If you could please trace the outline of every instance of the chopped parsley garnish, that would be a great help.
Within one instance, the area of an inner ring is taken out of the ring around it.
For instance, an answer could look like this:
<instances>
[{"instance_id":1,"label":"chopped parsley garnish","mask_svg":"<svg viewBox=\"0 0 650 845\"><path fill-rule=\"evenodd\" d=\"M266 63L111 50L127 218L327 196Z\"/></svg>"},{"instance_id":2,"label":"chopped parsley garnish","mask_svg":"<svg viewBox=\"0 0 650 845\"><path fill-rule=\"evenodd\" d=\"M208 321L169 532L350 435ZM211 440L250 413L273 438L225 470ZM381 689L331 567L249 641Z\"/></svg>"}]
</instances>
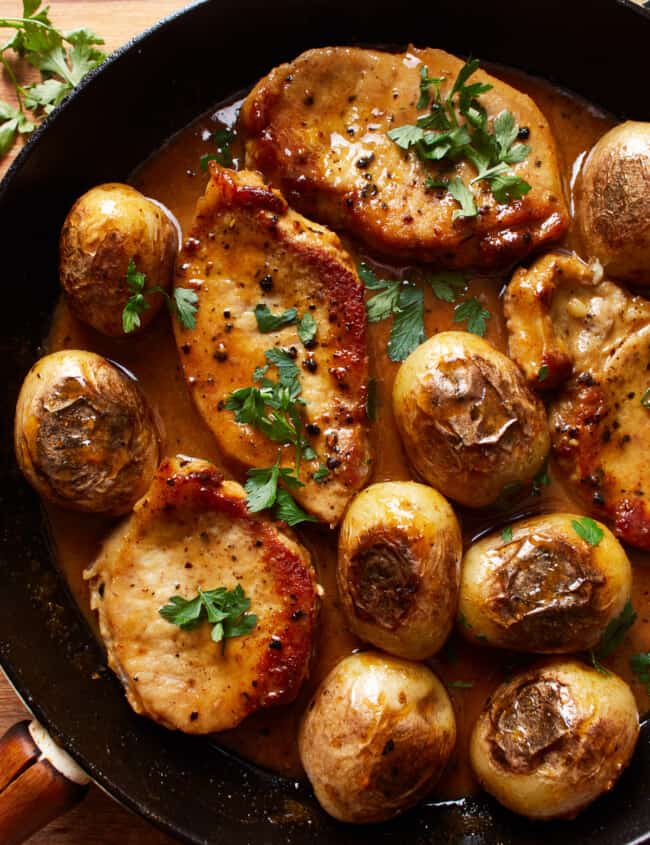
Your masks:
<instances>
[{"instance_id":1,"label":"chopped parsley garnish","mask_svg":"<svg viewBox=\"0 0 650 845\"><path fill-rule=\"evenodd\" d=\"M257 623L257 616L248 612L251 602L239 584L232 591L222 587L205 591L199 588L198 595L189 600L177 595L170 598L169 603L159 609L159 613L167 622L177 625L184 630L193 630L206 620L213 625L211 639L216 642L248 634L254 629Z\"/></svg>"},{"instance_id":2,"label":"chopped parsley garnish","mask_svg":"<svg viewBox=\"0 0 650 845\"><path fill-rule=\"evenodd\" d=\"M512 540L513 536L513 529L511 525L508 525L502 530L501 535L503 542L508 543Z\"/></svg>"},{"instance_id":3,"label":"chopped parsley garnish","mask_svg":"<svg viewBox=\"0 0 650 845\"><path fill-rule=\"evenodd\" d=\"M451 681L447 682L447 687L452 688L464 689L468 689L473 688L475 682L459 680L454 680L456 681Z\"/></svg>"},{"instance_id":4,"label":"chopped parsley garnish","mask_svg":"<svg viewBox=\"0 0 650 845\"><path fill-rule=\"evenodd\" d=\"M316 455L308 440L304 437L302 421L300 412L305 403L301 396L301 387L299 379L299 370L290 354L283 349L275 348L265 351L265 357L269 364L255 370L253 377L254 385L237 389L228 396L225 403L225 408L234 412L236 422L251 425L272 441L285 445L294 445L296 452L296 467L299 468L301 458L312 461ZM275 382L267 376L270 365L274 365L278 372L278 378Z\"/></svg>"},{"instance_id":5,"label":"chopped parsley garnish","mask_svg":"<svg viewBox=\"0 0 650 845\"><path fill-rule=\"evenodd\" d=\"M650 387L645 390L642 396L640 401L642 406L646 408L650 409Z\"/></svg>"},{"instance_id":6,"label":"chopped parsley garnish","mask_svg":"<svg viewBox=\"0 0 650 845\"><path fill-rule=\"evenodd\" d=\"M454 322L461 322L466 321L466 327L468 331L482 337L486 334L487 320L491 318L491 313L485 309L479 300L475 298L471 298L455 306L453 318Z\"/></svg>"},{"instance_id":7,"label":"chopped parsley garnish","mask_svg":"<svg viewBox=\"0 0 650 845\"><path fill-rule=\"evenodd\" d=\"M325 465L321 464L318 469L312 475L313 480L318 483L322 483L330 477L330 471Z\"/></svg>"},{"instance_id":8,"label":"chopped parsley garnish","mask_svg":"<svg viewBox=\"0 0 650 845\"><path fill-rule=\"evenodd\" d=\"M267 305L259 303L255 306L254 313L256 318L258 330L263 333L267 333L275 331L280 328L295 323L297 319L297 312L296 308L290 308L277 315L272 314Z\"/></svg>"},{"instance_id":9,"label":"chopped parsley garnish","mask_svg":"<svg viewBox=\"0 0 650 845\"><path fill-rule=\"evenodd\" d=\"M424 328L424 306L423 291L410 282L378 279L375 273L365 264L359 264L359 275L367 289L380 292L367 301L366 306L369 322L377 322L393 316L393 322L387 347L389 359L396 362L402 361L426 339Z\"/></svg>"},{"instance_id":10,"label":"chopped parsley garnish","mask_svg":"<svg viewBox=\"0 0 650 845\"><path fill-rule=\"evenodd\" d=\"M451 178L429 175L425 182L425 189L443 188L448 191L460 206L453 213L453 219L475 217L479 213L471 186L481 182L488 185L497 202L503 205L522 198L531 190L531 185L517 175L510 167L525 160L531 151L529 145L516 143L520 130L511 111L503 110L490 122L479 97L493 88L492 84L467 82L479 68L479 60L468 60L461 69L447 97L443 98L440 87L446 78L429 77L426 65L420 68L420 95L416 106L418 110L429 106L429 112L419 116L415 124L408 124L389 130L388 137L405 152L413 149L424 163L435 162L447 170L462 160L470 162L478 173L467 186L458 175Z\"/></svg>"},{"instance_id":11,"label":"chopped parsley garnish","mask_svg":"<svg viewBox=\"0 0 650 845\"><path fill-rule=\"evenodd\" d=\"M248 510L253 513L272 508L275 518L284 520L291 526L307 521L312 522L318 521L302 510L294 500L287 488L304 487L298 477L301 460L315 460L317 456L308 439L304 436L301 412L306 403L301 397L300 372L291 355L285 349L273 348L264 352L268 364L256 368L253 374L254 385L237 389L227 397L225 404L226 409L234 412L236 422L250 425L272 441L284 445L292 445L295 449L295 468L280 467L278 458L273 467L249 469L247 476L246 489ZM316 481L324 481L323 468L329 475L329 470L321 465L313 476ZM277 368L277 380L270 379L267 374L271 365Z\"/></svg>"},{"instance_id":12,"label":"chopped parsley garnish","mask_svg":"<svg viewBox=\"0 0 650 845\"><path fill-rule=\"evenodd\" d=\"M540 383L544 382L547 378L549 373L549 369L548 365L543 365L539 367L537 378Z\"/></svg>"},{"instance_id":13,"label":"chopped parsley garnish","mask_svg":"<svg viewBox=\"0 0 650 845\"><path fill-rule=\"evenodd\" d=\"M236 133L233 129L223 128L214 132L211 139L217 148L216 152L202 155L199 160L201 171L207 171L209 161L215 161L222 166L229 168L234 168L234 161L231 151L231 145L236 137Z\"/></svg>"},{"instance_id":14,"label":"chopped parsley garnish","mask_svg":"<svg viewBox=\"0 0 650 845\"><path fill-rule=\"evenodd\" d=\"M314 342L317 332L317 325L316 321L311 313L306 312L301 319L298 325L298 334L302 344L308 346Z\"/></svg>"},{"instance_id":15,"label":"chopped parsley garnish","mask_svg":"<svg viewBox=\"0 0 650 845\"><path fill-rule=\"evenodd\" d=\"M317 519L309 515L300 508L286 488L278 485L281 480L288 487L300 487L304 486L294 473L294 469L279 467L279 457L275 464L268 468L253 468L248 470L245 488L247 495L247 508L252 514L267 509L272 509L275 518L286 521L288 525L293 526L303 522L317 522Z\"/></svg>"},{"instance_id":16,"label":"chopped parsley garnish","mask_svg":"<svg viewBox=\"0 0 650 845\"><path fill-rule=\"evenodd\" d=\"M123 331L128 334L141 326L141 316L150 306L145 297L146 274L137 271L134 261L130 259L127 270L126 281L130 295L122 313L122 323ZM170 310L176 317L184 328L194 329L196 325L196 317L198 296L196 292L188 288L175 287L171 296L163 288L156 286L146 290L146 294L153 294L158 293L164 296Z\"/></svg>"},{"instance_id":17,"label":"chopped parsley garnish","mask_svg":"<svg viewBox=\"0 0 650 845\"><path fill-rule=\"evenodd\" d=\"M467 279L466 275L460 272L452 271L443 271L427 277L427 280L431 285L434 294L439 300L450 303L454 303L459 293L463 293L467 288Z\"/></svg>"},{"instance_id":18,"label":"chopped parsley garnish","mask_svg":"<svg viewBox=\"0 0 650 845\"><path fill-rule=\"evenodd\" d=\"M22 17L12 17L0 18L0 27L14 30L13 36L0 47L0 61L10 82L14 87L18 103L17 108L0 100L0 156L5 155L12 146L18 134L29 134L35 129L43 115L47 115L67 96L88 72L102 63L107 55L96 47L104 43L103 39L86 27L66 32L56 29L50 20L48 7L41 8L41 0L23 0ZM41 81L26 85L20 83L16 74L16 64L5 55L9 50L41 72Z\"/></svg>"},{"instance_id":19,"label":"chopped parsley garnish","mask_svg":"<svg viewBox=\"0 0 650 845\"><path fill-rule=\"evenodd\" d=\"M604 530L592 519L587 517L583 517L572 521L572 526L578 536L592 546L598 546L604 536Z\"/></svg>"},{"instance_id":20,"label":"chopped parsley garnish","mask_svg":"<svg viewBox=\"0 0 650 845\"><path fill-rule=\"evenodd\" d=\"M609 622L597 646L590 653L593 666L602 674L609 674L606 668L602 665L601 661L605 659L615 651L621 644L625 635L634 624L637 618L637 615L632 606L630 601L628 600L620 614L615 618Z\"/></svg>"},{"instance_id":21,"label":"chopped parsley garnish","mask_svg":"<svg viewBox=\"0 0 650 845\"><path fill-rule=\"evenodd\" d=\"M639 682L645 685L647 694L650 695L650 652L641 652L630 656L630 667L637 677Z\"/></svg>"}]
</instances>

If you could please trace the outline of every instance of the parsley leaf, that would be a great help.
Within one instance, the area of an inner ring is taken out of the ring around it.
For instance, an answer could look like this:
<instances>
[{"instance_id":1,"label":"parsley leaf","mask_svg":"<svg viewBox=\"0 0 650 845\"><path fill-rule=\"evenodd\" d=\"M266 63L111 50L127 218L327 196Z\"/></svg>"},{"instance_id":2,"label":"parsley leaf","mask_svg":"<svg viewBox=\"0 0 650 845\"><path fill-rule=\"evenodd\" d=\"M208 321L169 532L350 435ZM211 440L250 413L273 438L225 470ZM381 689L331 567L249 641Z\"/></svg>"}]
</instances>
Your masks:
<instances>
[{"instance_id":1,"label":"parsley leaf","mask_svg":"<svg viewBox=\"0 0 650 845\"><path fill-rule=\"evenodd\" d=\"M650 696L650 652L641 652L631 656L629 661L632 671L637 675L638 681L646 686L646 693Z\"/></svg>"},{"instance_id":2,"label":"parsley leaf","mask_svg":"<svg viewBox=\"0 0 650 845\"><path fill-rule=\"evenodd\" d=\"M542 365L539 369L537 374L538 382L543 383L547 378L549 373L549 369L548 365Z\"/></svg>"},{"instance_id":3,"label":"parsley leaf","mask_svg":"<svg viewBox=\"0 0 650 845\"><path fill-rule=\"evenodd\" d=\"M454 680L456 681L451 681L447 682L447 687L452 688L464 689L468 689L473 688L475 682L459 680Z\"/></svg>"},{"instance_id":4,"label":"parsley leaf","mask_svg":"<svg viewBox=\"0 0 650 845\"><path fill-rule=\"evenodd\" d=\"M434 295L440 300L445 302L452 303L456 301L457 294L465 291L467 287L467 277L462 272L448 271L443 271L428 277L427 281L431 284Z\"/></svg>"},{"instance_id":5,"label":"parsley leaf","mask_svg":"<svg viewBox=\"0 0 650 845\"><path fill-rule=\"evenodd\" d=\"M65 98L86 74L104 61L107 56L95 46L104 43L102 39L88 29L84 28L65 33L55 28L48 16L49 8L40 8L41 0L23 0L23 17L0 18L0 28L13 29L14 35L0 47L0 62L4 67L17 95L18 109L0 103L0 155L6 154L11 147L18 133L28 134L34 130L42 114L47 114ZM18 80L12 66L5 55L10 50L41 71L41 80L23 87ZM31 117L27 117L26 110L32 113Z\"/></svg>"},{"instance_id":6,"label":"parsley leaf","mask_svg":"<svg viewBox=\"0 0 650 845\"><path fill-rule=\"evenodd\" d=\"M176 287L173 291L173 310L176 316L183 327L189 329L194 329L196 326L196 318L198 299L198 294L193 290L186 288ZM168 304L171 304L168 295L167 297Z\"/></svg>"},{"instance_id":7,"label":"parsley leaf","mask_svg":"<svg viewBox=\"0 0 650 845\"><path fill-rule=\"evenodd\" d=\"M132 258L128 264L126 276L127 287L131 295L123 309L122 316L122 323L123 331L128 334L141 326L141 314L150 307L145 296L146 274L137 271L135 263ZM195 329L198 296L195 291L185 288L174 288L171 298L163 288L156 286L146 290L146 294L161 294L165 299L169 308L175 315L184 328Z\"/></svg>"},{"instance_id":8,"label":"parsley leaf","mask_svg":"<svg viewBox=\"0 0 650 845\"><path fill-rule=\"evenodd\" d=\"M226 128L222 128L214 132L211 139L217 148L216 152L202 155L199 160L200 169L203 171L208 171L208 165L210 161L215 161L222 166L229 168L234 168L234 161L231 150L231 145L237 134L234 130Z\"/></svg>"},{"instance_id":9,"label":"parsley leaf","mask_svg":"<svg viewBox=\"0 0 650 845\"><path fill-rule=\"evenodd\" d=\"M475 298L471 298L455 306L453 319L455 323L467 321L467 331L482 337L485 335L487 326L486 323L491 316L490 312L483 308L482 304Z\"/></svg>"},{"instance_id":10,"label":"parsley leaf","mask_svg":"<svg viewBox=\"0 0 650 845\"><path fill-rule=\"evenodd\" d=\"M305 511L301 509L287 490L283 488L278 488L276 498L274 513L275 518L285 522L291 527L304 522L315 522L319 521L315 517L308 515Z\"/></svg>"},{"instance_id":11,"label":"parsley leaf","mask_svg":"<svg viewBox=\"0 0 650 845\"><path fill-rule=\"evenodd\" d=\"M642 396L640 401L642 406L650 410L650 387L645 390Z\"/></svg>"},{"instance_id":12,"label":"parsley leaf","mask_svg":"<svg viewBox=\"0 0 650 845\"><path fill-rule=\"evenodd\" d=\"M572 521L572 526L578 536L592 546L598 546L604 536L604 530L592 519L587 517L583 517Z\"/></svg>"},{"instance_id":13,"label":"parsley leaf","mask_svg":"<svg viewBox=\"0 0 650 845\"><path fill-rule=\"evenodd\" d=\"M397 280L380 280L368 266L361 263L358 268L359 275L369 290L383 290L365 303L369 322L377 322L393 316L393 322L387 347L389 358L396 362L404 360L426 337L424 329L424 306L423 291L411 283Z\"/></svg>"},{"instance_id":14,"label":"parsley leaf","mask_svg":"<svg viewBox=\"0 0 650 845\"><path fill-rule=\"evenodd\" d=\"M604 674L608 674L607 670L602 666L601 661L613 653L621 644L627 631L633 626L637 618L637 615L632 606L630 601L628 600L620 614L615 618L609 622L597 646L590 653L592 663L597 670Z\"/></svg>"},{"instance_id":15,"label":"parsley leaf","mask_svg":"<svg viewBox=\"0 0 650 845\"><path fill-rule=\"evenodd\" d=\"M318 483L323 483L330 475L330 471L325 465L321 464L318 469L312 475L312 479Z\"/></svg>"},{"instance_id":16,"label":"parsley leaf","mask_svg":"<svg viewBox=\"0 0 650 845\"><path fill-rule=\"evenodd\" d=\"M219 642L226 638L238 637L250 633L257 624L257 616L247 613L251 604L250 598L246 597L241 585L237 585L232 591L222 587L206 591L199 588L197 596L188 600L177 595L170 598L168 604L160 608L159 613L168 623L177 625L185 630L193 630L205 620L214 625L211 635L212 641Z\"/></svg>"},{"instance_id":17,"label":"parsley leaf","mask_svg":"<svg viewBox=\"0 0 650 845\"><path fill-rule=\"evenodd\" d=\"M303 345L308 346L314 342L317 332L317 325L316 321L311 313L306 312L301 319L298 325L298 335Z\"/></svg>"},{"instance_id":18,"label":"parsley leaf","mask_svg":"<svg viewBox=\"0 0 650 845\"><path fill-rule=\"evenodd\" d=\"M508 543L512 540L513 536L513 530L512 525L508 525L502 530L501 535L503 542Z\"/></svg>"},{"instance_id":19,"label":"parsley leaf","mask_svg":"<svg viewBox=\"0 0 650 845\"><path fill-rule=\"evenodd\" d=\"M531 487L531 494L535 496L540 496L542 492L542 488L550 486L550 478L546 462L534 478Z\"/></svg>"},{"instance_id":20,"label":"parsley leaf","mask_svg":"<svg viewBox=\"0 0 650 845\"><path fill-rule=\"evenodd\" d=\"M477 169L477 176L469 183L486 182L498 204L507 204L524 196L531 190L531 186L511 170L511 166L523 162L530 153L530 146L516 142L520 131L514 116L509 110L504 110L495 116L490 129L486 108L479 101L480 96L493 88L489 83L468 82L481 65L477 59L470 59L461 68L447 96L443 101L440 86L446 79L429 77L427 66L421 66L417 109L423 109L430 104L429 113L418 116L416 123L392 128L387 134L394 143L407 152L413 149L422 162L437 161L453 167L462 159L469 161ZM473 191L458 177L442 180L429 177L425 181L425 189L441 187L447 190L459 204L460 208L454 211L453 219L474 217L478 214ZM434 96L431 102L430 86L434 87Z\"/></svg>"},{"instance_id":21,"label":"parsley leaf","mask_svg":"<svg viewBox=\"0 0 650 845\"><path fill-rule=\"evenodd\" d=\"M375 422L377 415L377 407L378 403L377 388L377 382L375 378L370 378L368 384L367 388L366 411L369 422Z\"/></svg>"},{"instance_id":22,"label":"parsley leaf","mask_svg":"<svg viewBox=\"0 0 650 845\"><path fill-rule=\"evenodd\" d=\"M393 311L394 315L393 323L387 347L388 355L391 360L397 362L402 361L426 339L423 318L423 291L412 284L400 290L397 304Z\"/></svg>"},{"instance_id":23,"label":"parsley leaf","mask_svg":"<svg viewBox=\"0 0 650 845\"><path fill-rule=\"evenodd\" d=\"M297 318L297 311L295 307L286 310L278 315L273 315L266 304L258 303L255 307L254 311L257 323L258 330L263 333L267 333L275 331L281 327L295 323Z\"/></svg>"}]
</instances>

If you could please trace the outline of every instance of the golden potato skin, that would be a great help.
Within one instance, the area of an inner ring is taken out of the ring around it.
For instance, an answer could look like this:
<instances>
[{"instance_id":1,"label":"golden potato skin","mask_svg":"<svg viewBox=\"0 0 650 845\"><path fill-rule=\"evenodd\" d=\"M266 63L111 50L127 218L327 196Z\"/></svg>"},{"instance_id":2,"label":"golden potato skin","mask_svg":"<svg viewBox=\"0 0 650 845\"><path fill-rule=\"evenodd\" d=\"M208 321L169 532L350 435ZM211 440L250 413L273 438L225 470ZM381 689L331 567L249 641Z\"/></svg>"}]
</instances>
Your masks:
<instances>
[{"instance_id":1,"label":"golden potato skin","mask_svg":"<svg viewBox=\"0 0 650 845\"><path fill-rule=\"evenodd\" d=\"M467 332L444 332L434 336L415 350L400 366L393 389L393 408L405 449L412 467L421 477L447 497L470 507L482 507L495 501L506 485L531 479L541 467L549 449L549 436L544 407L528 388L521 373L513 362L483 339Z\"/></svg>"},{"instance_id":2,"label":"golden potato skin","mask_svg":"<svg viewBox=\"0 0 650 845\"><path fill-rule=\"evenodd\" d=\"M322 807L337 820L356 823L380 822L392 818L412 806L429 793L445 768L455 744L456 730L454 713L446 691L434 674L423 665L372 652L352 654L340 662L320 685L304 716L299 735L299 747L302 763Z\"/></svg>"},{"instance_id":3,"label":"golden potato skin","mask_svg":"<svg viewBox=\"0 0 650 845\"><path fill-rule=\"evenodd\" d=\"M610 673L606 676L578 661L557 659L522 673L498 688L488 701L474 729L470 744L470 759L475 773L484 788L508 809L532 819L571 819L603 793L610 790L631 758L639 732L638 712L631 690L618 676Z\"/></svg>"},{"instance_id":4,"label":"golden potato skin","mask_svg":"<svg viewBox=\"0 0 650 845\"><path fill-rule=\"evenodd\" d=\"M346 512L339 539L337 576L339 595L348 626L359 637L392 654L415 660L425 659L438 651L447 639L456 616L462 542L459 524L451 507L439 493L428 486L413 482L386 482L372 485L361 492L353 501Z\"/></svg>"},{"instance_id":5,"label":"golden potato skin","mask_svg":"<svg viewBox=\"0 0 650 845\"><path fill-rule=\"evenodd\" d=\"M78 350L66 350L47 355L35 364L26 377L20 392L16 409L14 437L17 460L25 477L41 496L66 508L117 515L127 513L149 487L159 461L158 435L152 414L137 384L116 366L95 353Z\"/></svg>"},{"instance_id":6,"label":"golden potato skin","mask_svg":"<svg viewBox=\"0 0 650 845\"><path fill-rule=\"evenodd\" d=\"M173 277L179 237L177 229L163 209L126 184L108 183L93 188L77 200L66 218L60 237L60 280L70 307L76 317L106 335L123 336L122 312L131 294L126 279L129 262L133 260L138 272L146 273L145 291L156 286L169 289ZM163 303L161 294L149 294L146 299L150 307L142 313L140 331L150 323Z\"/></svg>"},{"instance_id":7,"label":"golden potato skin","mask_svg":"<svg viewBox=\"0 0 650 845\"><path fill-rule=\"evenodd\" d=\"M605 535L596 547L579 537L572 524L579 516L559 513L522 520L511 525L512 538L504 539L501 531L486 536L470 548L463 559L459 605L460 629L467 639L497 647L532 653L571 653L590 649L597 644L609 622L620 614L631 593L631 566L623 547L603 524L599 526Z\"/></svg>"},{"instance_id":8,"label":"golden potato skin","mask_svg":"<svg viewBox=\"0 0 650 845\"><path fill-rule=\"evenodd\" d=\"M650 123L628 121L617 126L605 134L589 153L581 172L576 193L576 215L586 255L601 261L606 272L611 277L640 286L650 284L650 156Z\"/></svg>"}]
</instances>

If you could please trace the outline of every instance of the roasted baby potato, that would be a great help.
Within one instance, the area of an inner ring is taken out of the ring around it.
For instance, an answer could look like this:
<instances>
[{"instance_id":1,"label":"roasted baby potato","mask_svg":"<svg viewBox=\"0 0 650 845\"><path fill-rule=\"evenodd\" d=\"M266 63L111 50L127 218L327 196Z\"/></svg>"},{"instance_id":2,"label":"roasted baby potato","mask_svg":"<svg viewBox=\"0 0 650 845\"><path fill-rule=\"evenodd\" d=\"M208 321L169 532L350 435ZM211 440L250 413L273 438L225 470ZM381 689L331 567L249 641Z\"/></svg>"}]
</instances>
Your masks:
<instances>
[{"instance_id":1,"label":"roasted baby potato","mask_svg":"<svg viewBox=\"0 0 650 845\"><path fill-rule=\"evenodd\" d=\"M394 384L393 405L395 416L410 463L420 476L447 497L470 507L480 507L495 502L506 485L531 479L541 467L549 449L549 436L544 407L528 388L520 371L512 361L481 338L467 332L444 332L434 336L415 350L400 367Z\"/></svg>"},{"instance_id":2,"label":"roasted baby potato","mask_svg":"<svg viewBox=\"0 0 650 845\"><path fill-rule=\"evenodd\" d=\"M650 285L650 146L650 123L628 121L614 128L604 135L592 149L583 166L576 193L576 215L586 254L592 258L598 258L610 277L638 285Z\"/></svg>"},{"instance_id":3,"label":"roasted baby potato","mask_svg":"<svg viewBox=\"0 0 650 845\"><path fill-rule=\"evenodd\" d=\"M67 216L60 236L60 280L70 307L76 317L106 335L116 336L123 335L122 312L132 293L127 284L127 268L132 260L137 272L147 275L143 292L148 307L140 314L141 328L149 324L163 303L162 294L146 294L153 287L170 288L179 244L179 232L170 215L159 206L128 185L115 183L96 186L78 199Z\"/></svg>"},{"instance_id":4,"label":"roasted baby potato","mask_svg":"<svg viewBox=\"0 0 650 845\"><path fill-rule=\"evenodd\" d=\"M322 682L304 716L299 735L299 747L302 763L319 801L329 814L342 821L358 823L377 822L392 818L415 804L433 788L445 767L455 744L456 730L454 713L446 691L434 674L423 665L371 652L353 654L341 661Z\"/></svg>"},{"instance_id":5,"label":"roasted baby potato","mask_svg":"<svg viewBox=\"0 0 650 845\"><path fill-rule=\"evenodd\" d=\"M152 414L136 382L116 366L97 354L79 350L69 350L55 353L40 359L26 376L18 398L15 420L15 449L19 465L26 478L42 497L67 508L118 515L127 513L149 487L159 460L159 439Z\"/></svg>"},{"instance_id":6,"label":"roasted baby potato","mask_svg":"<svg viewBox=\"0 0 650 845\"><path fill-rule=\"evenodd\" d=\"M450 632L456 613L462 541L459 525L453 510L444 498L430 487L412 482L390 482L371 485L358 495L347 510L340 533L337 575L339 594L349 628L361 638L390 653L416 660L429 657L441 648Z\"/></svg>"},{"instance_id":7,"label":"roasted baby potato","mask_svg":"<svg viewBox=\"0 0 650 845\"><path fill-rule=\"evenodd\" d=\"M510 810L533 819L572 818L599 796L611 788L631 758L639 732L638 712L631 690L620 678L609 672L606 676L576 660L557 660L532 668L500 686L488 701L473 731L470 746L470 756L473 769L484 788Z\"/></svg>"},{"instance_id":8,"label":"roasted baby potato","mask_svg":"<svg viewBox=\"0 0 650 845\"><path fill-rule=\"evenodd\" d=\"M538 653L568 653L591 649L596 645L608 624L620 614L630 597L631 585L631 567L623 548L610 531L603 525L567 514L553 514L520 521L510 526L510 531L493 533L473 545L465 555L462 568L459 610L463 624L459 628L469 640L518 651ZM594 546L578 534L583 525L595 527L596 541L600 530L603 536Z\"/></svg>"}]
</instances>

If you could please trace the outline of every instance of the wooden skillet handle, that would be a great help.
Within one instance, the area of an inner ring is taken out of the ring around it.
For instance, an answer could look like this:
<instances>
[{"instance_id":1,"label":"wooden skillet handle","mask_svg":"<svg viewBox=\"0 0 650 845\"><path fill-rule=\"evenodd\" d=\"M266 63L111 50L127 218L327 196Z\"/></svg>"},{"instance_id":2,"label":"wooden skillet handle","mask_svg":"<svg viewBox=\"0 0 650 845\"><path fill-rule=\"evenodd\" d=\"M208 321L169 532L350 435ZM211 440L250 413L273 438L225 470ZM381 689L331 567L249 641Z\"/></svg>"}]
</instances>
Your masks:
<instances>
[{"instance_id":1,"label":"wooden skillet handle","mask_svg":"<svg viewBox=\"0 0 650 845\"><path fill-rule=\"evenodd\" d=\"M25 720L11 727L0 740L0 845L18 845L58 816L64 813L85 796L90 780L71 758L56 745L38 722Z\"/></svg>"}]
</instances>

